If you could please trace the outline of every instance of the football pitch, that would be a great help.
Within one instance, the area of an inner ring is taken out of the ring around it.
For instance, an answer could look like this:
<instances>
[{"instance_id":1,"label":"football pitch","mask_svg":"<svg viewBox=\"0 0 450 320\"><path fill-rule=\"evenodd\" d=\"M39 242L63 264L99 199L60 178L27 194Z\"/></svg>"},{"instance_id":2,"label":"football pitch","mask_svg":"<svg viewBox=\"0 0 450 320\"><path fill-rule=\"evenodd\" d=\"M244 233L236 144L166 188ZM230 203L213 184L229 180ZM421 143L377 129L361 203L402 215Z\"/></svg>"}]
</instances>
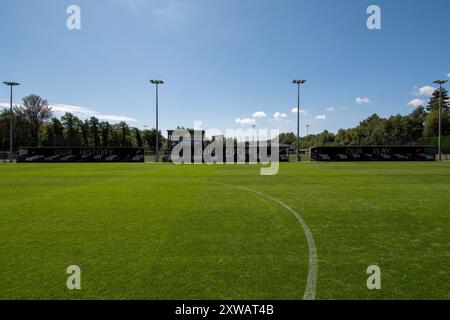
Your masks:
<instances>
[{"instance_id":1,"label":"football pitch","mask_svg":"<svg viewBox=\"0 0 450 320\"><path fill-rule=\"evenodd\" d=\"M308 286L316 299L450 299L450 163L283 163L277 176L259 176L259 165L190 165L178 166L170 164L0 164L0 299L303 299ZM81 290L68 290L66 268L74 264L81 268ZM381 290L369 290L366 285L367 267L377 265L381 270Z\"/></svg>"}]
</instances>

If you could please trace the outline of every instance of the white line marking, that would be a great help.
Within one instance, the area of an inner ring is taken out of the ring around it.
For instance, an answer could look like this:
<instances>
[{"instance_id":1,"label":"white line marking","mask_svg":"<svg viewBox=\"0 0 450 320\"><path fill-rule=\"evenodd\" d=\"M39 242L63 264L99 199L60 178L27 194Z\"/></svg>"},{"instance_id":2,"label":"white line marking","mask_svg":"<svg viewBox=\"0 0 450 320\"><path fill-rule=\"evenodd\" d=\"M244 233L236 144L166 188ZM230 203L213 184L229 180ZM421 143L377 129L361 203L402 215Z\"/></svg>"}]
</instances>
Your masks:
<instances>
[{"instance_id":1,"label":"white line marking","mask_svg":"<svg viewBox=\"0 0 450 320\"><path fill-rule=\"evenodd\" d=\"M219 185L227 186L236 188L251 192L267 198L277 203L286 209L294 215L302 227L304 232L307 239L308 246L309 250L309 268L308 272L307 285L304 293L303 300L315 300L315 293L317 278L317 252L314 240L310 229L304 220L299 213L280 200L264 193L259 191L254 190L246 187L224 184L210 182L208 183Z\"/></svg>"}]
</instances>

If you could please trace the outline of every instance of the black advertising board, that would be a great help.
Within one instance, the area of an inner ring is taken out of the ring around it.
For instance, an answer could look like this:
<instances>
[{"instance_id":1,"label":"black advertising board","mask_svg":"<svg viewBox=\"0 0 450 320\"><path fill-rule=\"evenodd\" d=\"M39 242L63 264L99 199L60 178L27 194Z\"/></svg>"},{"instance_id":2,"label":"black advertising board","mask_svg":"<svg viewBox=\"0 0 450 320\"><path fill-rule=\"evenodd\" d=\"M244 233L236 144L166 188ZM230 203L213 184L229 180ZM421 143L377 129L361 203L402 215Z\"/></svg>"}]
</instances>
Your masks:
<instances>
[{"instance_id":1,"label":"black advertising board","mask_svg":"<svg viewBox=\"0 0 450 320\"><path fill-rule=\"evenodd\" d=\"M79 162L144 162L144 149L140 148L115 147L95 148L72 147L50 148L36 148L20 148L17 162L22 163L56 163Z\"/></svg>"},{"instance_id":2,"label":"black advertising board","mask_svg":"<svg viewBox=\"0 0 450 320\"><path fill-rule=\"evenodd\" d=\"M436 148L429 146L354 146L352 147L317 147L311 149L311 157L312 161L326 161L341 162L364 161L436 161Z\"/></svg>"}]
</instances>

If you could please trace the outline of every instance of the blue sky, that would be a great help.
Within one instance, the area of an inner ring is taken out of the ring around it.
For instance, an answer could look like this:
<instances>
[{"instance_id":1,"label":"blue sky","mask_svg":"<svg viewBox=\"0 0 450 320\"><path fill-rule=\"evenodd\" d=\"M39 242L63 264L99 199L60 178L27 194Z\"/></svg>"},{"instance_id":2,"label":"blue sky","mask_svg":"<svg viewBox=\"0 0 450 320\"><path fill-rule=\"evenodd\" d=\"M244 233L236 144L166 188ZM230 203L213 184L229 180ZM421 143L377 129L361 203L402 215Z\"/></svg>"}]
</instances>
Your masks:
<instances>
[{"instance_id":1,"label":"blue sky","mask_svg":"<svg viewBox=\"0 0 450 320\"><path fill-rule=\"evenodd\" d=\"M302 89L302 136L307 122L311 125L310 132L331 131L355 126L362 119L375 112L383 116L408 113L422 100L427 101L433 79L448 78L450 71L450 2L446 0L415 1L315 0L79 0L14 0L0 4L0 25L3 47L0 62L1 81L14 80L23 84L15 90L16 101L28 94L35 93L45 98L59 111L72 110L83 116L94 114L103 119L126 120L133 126L155 126L154 88L148 83L148 79L163 79L167 83L160 89L160 127L165 130L180 125L191 128L195 120L202 120L205 128L248 128L248 122L256 121L258 128L277 128L283 131L295 131L297 115L290 111L296 106L296 87L290 83L295 78L308 79ZM367 9L372 3L381 7L382 30L370 30L366 27ZM67 7L73 3L81 8L81 30L66 29ZM9 100L8 87L0 88L0 104ZM251 118L257 112L265 117Z\"/></svg>"}]
</instances>

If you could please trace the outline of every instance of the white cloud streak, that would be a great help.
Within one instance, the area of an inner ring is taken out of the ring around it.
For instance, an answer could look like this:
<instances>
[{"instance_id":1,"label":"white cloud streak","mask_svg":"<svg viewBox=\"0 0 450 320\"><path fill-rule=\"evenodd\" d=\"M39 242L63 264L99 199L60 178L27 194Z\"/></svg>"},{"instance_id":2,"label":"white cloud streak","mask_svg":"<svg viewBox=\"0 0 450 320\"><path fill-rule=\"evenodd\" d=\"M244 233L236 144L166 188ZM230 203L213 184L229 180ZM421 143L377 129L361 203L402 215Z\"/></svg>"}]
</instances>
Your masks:
<instances>
[{"instance_id":1,"label":"white cloud streak","mask_svg":"<svg viewBox=\"0 0 450 320\"><path fill-rule=\"evenodd\" d=\"M407 105L413 106L416 107L423 106L425 103L425 101L421 99L416 98L412 100L407 103Z\"/></svg>"},{"instance_id":2,"label":"white cloud streak","mask_svg":"<svg viewBox=\"0 0 450 320\"><path fill-rule=\"evenodd\" d=\"M287 114L285 113L279 112L275 112L273 116L276 121L282 121L288 118Z\"/></svg>"},{"instance_id":3,"label":"white cloud streak","mask_svg":"<svg viewBox=\"0 0 450 320\"><path fill-rule=\"evenodd\" d=\"M242 119L238 118L235 121L235 123L242 125L256 125L256 121L255 119L247 118Z\"/></svg>"},{"instance_id":4,"label":"white cloud streak","mask_svg":"<svg viewBox=\"0 0 450 320\"><path fill-rule=\"evenodd\" d=\"M418 95L427 96L432 96L432 95L436 89L436 88L427 85L427 86L420 87L417 92Z\"/></svg>"},{"instance_id":5,"label":"white cloud streak","mask_svg":"<svg viewBox=\"0 0 450 320\"><path fill-rule=\"evenodd\" d=\"M73 114L81 118L85 119L94 116L100 120L108 121L113 122L119 122L123 121L128 122L137 122L137 120L131 117L122 115L108 114L104 114L84 107L64 104L48 104L52 109L52 111L58 114L62 115L68 112ZM0 108L9 108L9 103L5 102L0 102ZM17 103L13 103L13 105L20 105Z\"/></svg>"},{"instance_id":6,"label":"white cloud streak","mask_svg":"<svg viewBox=\"0 0 450 320\"><path fill-rule=\"evenodd\" d=\"M355 102L360 105L365 104L371 103L370 102L369 98L365 97L359 97L355 99Z\"/></svg>"},{"instance_id":7,"label":"white cloud streak","mask_svg":"<svg viewBox=\"0 0 450 320\"><path fill-rule=\"evenodd\" d=\"M86 118L94 116L100 120L115 122L119 122L123 121L128 122L137 122L137 120L131 117L122 115L109 114L105 114L83 107L64 104L49 104L54 112L62 114L69 112L83 118Z\"/></svg>"},{"instance_id":8,"label":"white cloud streak","mask_svg":"<svg viewBox=\"0 0 450 320\"><path fill-rule=\"evenodd\" d=\"M259 112L255 112L252 116L254 118L265 118L267 116L265 112L261 111L257 111Z\"/></svg>"},{"instance_id":9,"label":"white cloud streak","mask_svg":"<svg viewBox=\"0 0 450 320\"><path fill-rule=\"evenodd\" d=\"M307 112L305 110L301 109L300 110L300 114L304 116L308 115L307 114ZM297 114L298 112L298 108L293 108L292 110L291 108L291 113Z\"/></svg>"},{"instance_id":10,"label":"white cloud streak","mask_svg":"<svg viewBox=\"0 0 450 320\"><path fill-rule=\"evenodd\" d=\"M317 120L325 120L326 119L326 115L318 115L314 118Z\"/></svg>"}]
</instances>

